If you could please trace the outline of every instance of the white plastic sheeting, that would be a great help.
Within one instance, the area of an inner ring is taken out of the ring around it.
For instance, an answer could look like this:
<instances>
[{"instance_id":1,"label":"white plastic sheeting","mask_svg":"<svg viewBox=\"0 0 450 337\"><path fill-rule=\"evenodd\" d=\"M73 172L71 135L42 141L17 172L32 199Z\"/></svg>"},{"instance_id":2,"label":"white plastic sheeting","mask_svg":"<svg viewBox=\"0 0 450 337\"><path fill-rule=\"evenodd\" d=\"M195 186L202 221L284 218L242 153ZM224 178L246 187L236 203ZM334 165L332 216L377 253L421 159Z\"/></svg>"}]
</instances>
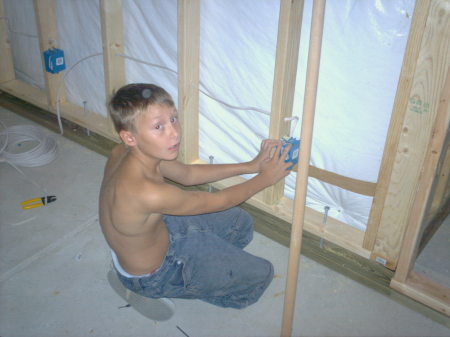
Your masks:
<instances>
[{"instance_id":1,"label":"white plastic sheeting","mask_svg":"<svg viewBox=\"0 0 450 337\"><path fill-rule=\"evenodd\" d=\"M16 78L40 88L45 88L45 82L42 69L40 56L39 43L37 33L36 19L34 13L33 1L16 2L9 0L4 2L6 17L8 28L15 69Z\"/></svg>"},{"instance_id":2,"label":"white plastic sheeting","mask_svg":"<svg viewBox=\"0 0 450 337\"><path fill-rule=\"evenodd\" d=\"M354 178L376 183L414 6L414 0L329 0L326 7L325 22L311 164L320 168ZM204 93L200 94L200 155L206 162L211 154L217 163L238 162L250 159L257 153L261 140L268 136L278 24L279 0L203 0L201 4L201 89ZM123 9L127 82L151 82L163 86L177 99L177 0L123 0ZM90 0L56 0L57 22L59 33L59 46L65 51L67 67L65 82L68 100L99 114L106 115L102 56L94 56L102 51L100 24L99 2ZM16 74L18 78L41 88L45 87L40 62L32 0L4 0L11 36ZM346 191L311 178L308 187L307 205L323 212L325 205L330 207L329 215L360 229L365 229L371 205L372 198ZM294 108L294 114L301 117L304 87L312 1L306 0L304 12ZM295 174L291 174L286 181L286 197L294 198ZM232 106L254 107L265 112L248 109L233 109L207 96L209 95ZM138 62L132 58L166 67L173 71ZM299 138L300 126L295 132Z\"/></svg>"}]
</instances>

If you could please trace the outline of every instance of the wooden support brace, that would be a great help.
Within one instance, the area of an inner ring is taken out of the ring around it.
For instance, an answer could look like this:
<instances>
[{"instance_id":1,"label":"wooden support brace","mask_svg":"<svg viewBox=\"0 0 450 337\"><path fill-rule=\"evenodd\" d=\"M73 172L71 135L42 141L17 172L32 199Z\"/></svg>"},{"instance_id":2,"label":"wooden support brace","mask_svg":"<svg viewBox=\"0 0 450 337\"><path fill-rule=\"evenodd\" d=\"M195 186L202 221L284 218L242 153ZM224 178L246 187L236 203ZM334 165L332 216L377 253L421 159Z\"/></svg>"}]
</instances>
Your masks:
<instances>
[{"instance_id":1,"label":"wooden support brace","mask_svg":"<svg viewBox=\"0 0 450 337\"><path fill-rule=\"evenodd\" d=\"M100 5L101 23L103 51L104 77L106 96L108 102L115 90L117 90L126 82L124 58L118 55L123 55L124 51L124 36L123 25L122 0L101 0ZM115 134L110 116L108 113L108 122L109 128L112 134Z\"/></svg>"},{"instance_id":2,"label":"wooden support brace","mask_svg":"<svg viewBox=\"0 0 450 337\"><path fill-rule=\"evenodd\" d=\"M394 104L389 128L378 178L378 182L369 217L364 239L363 247L371 252L374 248L388 191L395 161L395 157L403 123L405 116L415 70L426 23L429 11L430 3L428 0L417 0L413 16L401 72Z\"/></svg>"},{"instance_id":3,"label":"wooden support brace","mask_svg":"<svg viewBox=\"0 0 450 337\"><path fill-rule=\"evenodd\" d=\"M435 173L440 159L446 154L442 152L449 140L450 116L450 65L447 71L446 80L441 92L437 114L433 127L430 143L428 147L416 195L414 201L401 251L397 269L391 284L392 287L450 316L450 288L435 283L425 277L411 271L415 262L419 246L419 242L424 229L422 225L425 213L428 203Z\"/></svg>"},{"instance_id":4,"label":"wooden support brace","mask_svg":"<svg viewBox=\"0 0 450 337\"><path fill-rule=\"evenodd\" d=\"M180 153L179 160L185 163L190 163L199 158L199 66L200 32L200 0L178 0L178 108L180 112L180 120L183 131L183 136L180 147Z\"/></svg>"},{"instance_id":5,"label":"wooden support brace","mask_svg":"<svg viewBox=\"0 0 450 337\"><path fill-rule=\"evenodd\" d=\"M397 270L394 278L399 282L405 282L412 267L415 260L419 242L422 232L422 228L421 224L424 217L428 199L429 199L435 172L437 168L442 151L449 139L450 113L450 66L447 72L447 78L440 97L440 102L432 132L430 144L428 148L418 187L409 219L401 251Z\"/></svg>"},{"instance_id":6,"label":"wooden support brace","mask_svg":"<svg viewBox=\"0 0 450 337\"><path fill-rule=\"evenodd\" d=\"M402 242L410 215L414 210L413 203L419 181L420 173L425 161L426 151L429 144L433 126L437 111L441 92L444 85L447 70L450 65L450 10L447 0L433 0L424 2L418 1L416 5L429 6L420 46L410 90L402 107L404 116L398 135L398 143L391 159L391 173L387 181L380 181L379 185L388 184L372 254L372 258L379 261L384 260L387 268L396 269Z\"/></svg>"},{"instance_id":7,"label":"wooden support brace","mask_svg":"<svg viewBox=\"0 0 450 337\"><path fill-rule=\"evenodd\" d=\"M297 175L293 220L291 234L288 268L281 333L281 336L291 336L297 284L299 268L299 263L301 247L302 231L304 220L309 165L312 139L312 138L319 72L321 50L326 0L315 0L313 6L310 41L306 79L305 97L304 101L302 125L299 164L300 171Z\"/></svg>"},{"instance_id":8,"label":"wooden support brace","mask_svg":"<svg viewBox=\"0 0 450 337\"><path fill-rule=\"evenodd\" d=\"M42 68L45 69L43 52L49 49L58 47L58 34L56 20L55 7L54 0L35 0L34 3L39 39L39 43L42 62ZM52 107L56 107L57 99L61 102L65 102L65 95L64 84L62 80L64 73L64 71L54 74L44 71L44 75L46 86L47 97L48 105Z\"/></svg>"},{"instance_id":9,"label":"wooden support brace","mask_svg":"<svg viewBox=\"0 0 450 337\"><path fill-rule=\"evenodd\" d=\"M289 130L290 124L285 121L285 117L292 117L298 59L301 30L301 23L304 4L304 0L281 0L278 29L276 61L275 65L274 80L271 111L269 130L269 138L278 139L289 134ZM264 190L264 200L268 205L276 204L284 194L284 179L273 186Z\"/></svg>"}]
</instances>

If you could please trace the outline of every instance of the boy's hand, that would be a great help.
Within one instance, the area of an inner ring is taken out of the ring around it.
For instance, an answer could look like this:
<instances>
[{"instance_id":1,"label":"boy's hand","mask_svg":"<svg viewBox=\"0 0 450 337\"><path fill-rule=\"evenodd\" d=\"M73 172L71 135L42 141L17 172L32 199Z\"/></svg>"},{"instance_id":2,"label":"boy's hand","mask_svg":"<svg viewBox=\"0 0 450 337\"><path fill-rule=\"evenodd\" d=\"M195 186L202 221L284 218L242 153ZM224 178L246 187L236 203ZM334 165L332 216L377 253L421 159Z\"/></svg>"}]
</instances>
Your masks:
<instances>
[{"instance_id":1,"label":"boy's hand","mask_svg":"<svg viewBox=\"0 0 450 337\"><path fill-rule=\"evenodd\" d=\"M260 171L259 175L263 177L269 187L285 177L291 172L289 169L292 164L293 163L285 162L286 159L291 146L291 144L289 144L280 152L282 145L281 141L277 141L273 142L268 142L268 144L262 144L262 149L260 153L265 153L268 151L269 155L265 159L260 162ZM275 149L275 150L270 158L271 149Z\"/></svg>"},{"instance_id":2,"label":"boy's hand","mask_svg":"<svg viewBox=\"0 0 450 337\"><path fill-rule=\"evenodd\" d=\"M264 139L261 144L260 151L258 154L250 163L253 168L254 173L260 173L266 162L269 161L272 156L275 152L273 150L277 148L281 148L282 144L281 140L269 139Z\"/></svg>"}]
</instances>

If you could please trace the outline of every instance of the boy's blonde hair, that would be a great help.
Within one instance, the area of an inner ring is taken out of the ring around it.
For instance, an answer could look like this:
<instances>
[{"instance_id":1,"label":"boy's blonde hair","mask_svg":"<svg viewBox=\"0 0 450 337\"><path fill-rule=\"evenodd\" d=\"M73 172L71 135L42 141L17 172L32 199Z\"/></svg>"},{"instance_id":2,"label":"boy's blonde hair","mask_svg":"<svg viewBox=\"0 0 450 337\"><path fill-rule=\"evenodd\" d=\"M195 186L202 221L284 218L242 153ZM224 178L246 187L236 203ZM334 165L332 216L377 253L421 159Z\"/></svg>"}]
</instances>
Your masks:
<instances>
[{"instance_id":1,"label":"boy's blonde hair","mask_svg":"<svg viewBox=\"0 0 450 337\"><path fill-rule=\"evenodd\" d=\"M172 98L169 93L162 88L154 84L138 83L133 83L121 87L113 96L109 104L109 111L115 128L118 133L122 130L129 131L135 131L135 122L137 117L151 105L155 105L159 104L174 107L175 105Z\"/></svg>"}]
</instances>

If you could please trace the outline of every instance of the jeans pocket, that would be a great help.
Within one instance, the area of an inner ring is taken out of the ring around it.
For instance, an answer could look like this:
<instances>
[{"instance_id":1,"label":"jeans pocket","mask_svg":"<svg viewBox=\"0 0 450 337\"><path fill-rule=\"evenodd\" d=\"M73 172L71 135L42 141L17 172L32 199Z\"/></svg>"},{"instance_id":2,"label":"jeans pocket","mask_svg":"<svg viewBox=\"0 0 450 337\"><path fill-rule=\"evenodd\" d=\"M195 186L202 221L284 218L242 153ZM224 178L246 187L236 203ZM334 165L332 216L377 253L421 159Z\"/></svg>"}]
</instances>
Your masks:
<instances>
[{"instance_id":1,"label":"jeans pocket","mask_svg":"<svg viewBox=\"0 0 450 337\"><path fill-rule=\"evenodd\" d=\"M176 297L187 298L191 297L189 293L190 274L189 269L185 262L178 259L173 265L170 272L165 280L163 287L163 296L170 297Z\"/></svg>"},{"instance_id":2,"label":"jeans pocket","mask_svg":"<svg viewBox=\"0 0 450 337\"><path fill-rule=\"evenodd\" d=\"M176 288L176 287L180 287L185 288L185 286L186 282L183 274L184 264L183 262L178 260L174 264L172 268L172 270L173 270L167 283L169 285Z\"/></svg>"}]
</instances>

